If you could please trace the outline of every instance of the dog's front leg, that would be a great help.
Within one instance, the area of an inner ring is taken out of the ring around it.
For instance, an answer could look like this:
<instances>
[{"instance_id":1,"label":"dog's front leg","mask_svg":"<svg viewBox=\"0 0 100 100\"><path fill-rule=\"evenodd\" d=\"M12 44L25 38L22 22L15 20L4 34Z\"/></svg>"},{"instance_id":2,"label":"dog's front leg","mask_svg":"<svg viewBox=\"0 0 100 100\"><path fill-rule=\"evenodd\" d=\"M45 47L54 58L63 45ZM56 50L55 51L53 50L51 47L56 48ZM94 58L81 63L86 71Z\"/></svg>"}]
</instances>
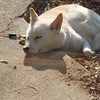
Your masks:
<instances>
[{"instance_id":1,"label":"dog's front leg","mask_svg":"<svg viewBox=\"0 0 100 100\"><path fill-rule=\"evenodd\" d=\"M93 56L95 53L95 51L92 51L90 46L88 42L88 41L85 40L82 47L83 52L84 56L89 58Z\"/></svg>"}]
</instances>

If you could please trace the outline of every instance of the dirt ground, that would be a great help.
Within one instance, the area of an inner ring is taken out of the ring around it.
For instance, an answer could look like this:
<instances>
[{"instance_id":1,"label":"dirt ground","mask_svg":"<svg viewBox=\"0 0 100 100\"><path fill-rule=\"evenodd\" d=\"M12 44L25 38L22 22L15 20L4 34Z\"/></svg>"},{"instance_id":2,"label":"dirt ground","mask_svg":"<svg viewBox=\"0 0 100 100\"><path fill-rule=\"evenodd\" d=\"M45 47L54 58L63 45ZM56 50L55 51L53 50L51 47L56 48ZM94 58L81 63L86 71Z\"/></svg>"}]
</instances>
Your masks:
<instances>
[{"instance_id":1,"label":"dirt ground","mask_svg":"<svg viewBox=\"0 0 100 100\"><path fill-rule=\"evenodd\" d=\"M91 75L91 71L88 70L73 59L61 51L58 50L56 51L49 52L35 56L26 56L22 49L24 47L18 44L19 40L11 39L4 37L0 37L0 100L100 100L99 95L94 91L93 90L91 94L86 84L89 80ZM18 1L12 0L0 0L0 32L11 33L25 34L28 25L26 22L23 18L16 18L18 17L15 17L20 15L25 11L27 7L33 0L16 0Z\"/></svg>"}]
</instances>

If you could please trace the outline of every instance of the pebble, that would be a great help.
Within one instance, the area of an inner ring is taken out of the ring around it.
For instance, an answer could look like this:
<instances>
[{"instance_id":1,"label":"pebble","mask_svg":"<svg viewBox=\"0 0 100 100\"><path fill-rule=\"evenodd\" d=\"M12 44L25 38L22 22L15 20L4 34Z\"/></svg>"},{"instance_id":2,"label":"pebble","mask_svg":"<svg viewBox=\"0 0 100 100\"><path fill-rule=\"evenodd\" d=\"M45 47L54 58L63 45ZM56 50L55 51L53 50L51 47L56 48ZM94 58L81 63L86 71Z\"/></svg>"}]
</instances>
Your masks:
<instances>
[{"instance_id":1,"label":"pebble","mask_svg":"<svg viewBox=\"0 0 100 100\"><path fill-rule=\"evenodd\" d=\"M69 84L68 82L68 86L71 86L70 82Z\"/></svg>"},{"instance_id":2,"label":"pebble","mask_svg":"<svg viewBox=\"0 0 100 100\"><path fill-rule=\"evenodd\" d=\"M14 65L14 69L17 69L16 65L15 67Z\"/></svg>"}]
</instances>

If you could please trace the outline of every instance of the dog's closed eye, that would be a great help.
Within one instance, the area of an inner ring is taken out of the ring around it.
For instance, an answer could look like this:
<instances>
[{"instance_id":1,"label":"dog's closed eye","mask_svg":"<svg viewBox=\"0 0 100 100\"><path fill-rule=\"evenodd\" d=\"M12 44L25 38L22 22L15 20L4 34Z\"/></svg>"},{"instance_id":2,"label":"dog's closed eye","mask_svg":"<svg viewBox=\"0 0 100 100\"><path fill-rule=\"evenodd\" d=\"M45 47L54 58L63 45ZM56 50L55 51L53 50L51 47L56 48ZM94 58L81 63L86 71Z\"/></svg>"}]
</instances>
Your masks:
<instances>
[{"instance_id":1,"label":"dog's closed eye","mask_svg":"<svg viewBox=\"0 0 100 100\"><path fill-rule=\"evenodd\" d=\"M42 38L42 36L38 36L34 38L36 39L34 40L40 39L38 38Z\"/></svg>"}]
</instances>

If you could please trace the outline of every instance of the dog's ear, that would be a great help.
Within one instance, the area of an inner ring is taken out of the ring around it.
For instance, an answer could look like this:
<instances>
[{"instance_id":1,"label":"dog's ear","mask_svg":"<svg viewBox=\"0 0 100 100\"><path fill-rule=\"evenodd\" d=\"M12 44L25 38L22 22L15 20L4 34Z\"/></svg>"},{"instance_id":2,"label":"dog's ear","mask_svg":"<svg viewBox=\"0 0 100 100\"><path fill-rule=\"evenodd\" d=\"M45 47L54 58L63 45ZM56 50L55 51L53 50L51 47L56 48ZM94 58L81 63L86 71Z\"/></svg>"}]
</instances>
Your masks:
<instances>
[{"instance_id":1,"label":"dog's ear","mask_svg":"<svg viewBox=\"0 0 100 100\"><path fill-rule=\"evenodd\" d=\"M54 30L60 31L63 19L63 17L62 13L60 13L51 24L51 30L56 29Z\"/></svg>"},{"instance_id":2,"label":"dog's ear","mask_svg":"<svg viewBox=\"0 0 100 100\"><path fill-rule=\"evenodd\" d=\"M38 19L38 15L37 14L33 8L30 8L30 22L35 21Z\"/></svg>"}]
</instances>

